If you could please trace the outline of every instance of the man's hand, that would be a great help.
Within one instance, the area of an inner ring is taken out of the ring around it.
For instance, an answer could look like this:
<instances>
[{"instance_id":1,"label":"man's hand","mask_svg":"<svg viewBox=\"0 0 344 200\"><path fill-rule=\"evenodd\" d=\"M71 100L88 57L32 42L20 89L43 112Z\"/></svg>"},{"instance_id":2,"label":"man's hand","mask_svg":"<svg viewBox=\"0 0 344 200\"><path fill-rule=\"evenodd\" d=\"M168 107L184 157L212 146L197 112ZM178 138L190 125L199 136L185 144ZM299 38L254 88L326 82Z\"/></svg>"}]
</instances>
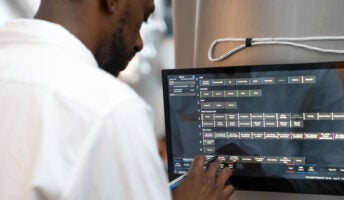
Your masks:
<instances>
[{"instance_id":1,"label":"man's hand","mask_svg":"<svg viewBox=\"0 0 344 200\"><path fill-rule=\"evenodd\" d=\"M204 156L196 156L193 162L190 170L188 174L183 181L173 192L173 200L178 200L228 200L232 194L234 190L233 185L225 185L229 177L232 175L232 171L228 168L224 168L221 173L217 177L217 171L219 167L219 159L209 164L206 170L203 169L205 161Z\"/></svg>"}]
</instances>

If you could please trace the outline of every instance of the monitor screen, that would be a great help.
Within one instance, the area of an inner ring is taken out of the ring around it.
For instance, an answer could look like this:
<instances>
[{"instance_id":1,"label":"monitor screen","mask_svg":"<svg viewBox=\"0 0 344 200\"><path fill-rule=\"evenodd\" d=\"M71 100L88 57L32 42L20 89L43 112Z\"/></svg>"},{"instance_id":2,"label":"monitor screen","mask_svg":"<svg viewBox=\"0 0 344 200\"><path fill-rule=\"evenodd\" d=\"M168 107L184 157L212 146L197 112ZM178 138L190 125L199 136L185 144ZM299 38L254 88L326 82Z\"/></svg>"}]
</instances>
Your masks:
<instances>
[{"instance_id":1,"label":"monitor screen","mask_svg":"<svg viewBox=\"0 0 344 200\"><path fill-rule=\"evenodd\" d=\"M177 69L162 70L166 131L168 154L168 166L169 176L171 180L185 173L189 170L193 157L200 154L210 157L218 154L221 161L220 168L232 168L235 175L229 180L237 189L248 190L344 195L344 96L342 76L343 63L314 63L312 64L285 64L261 66L238 66L207 68Z\"/></svg>"}]
</instances>

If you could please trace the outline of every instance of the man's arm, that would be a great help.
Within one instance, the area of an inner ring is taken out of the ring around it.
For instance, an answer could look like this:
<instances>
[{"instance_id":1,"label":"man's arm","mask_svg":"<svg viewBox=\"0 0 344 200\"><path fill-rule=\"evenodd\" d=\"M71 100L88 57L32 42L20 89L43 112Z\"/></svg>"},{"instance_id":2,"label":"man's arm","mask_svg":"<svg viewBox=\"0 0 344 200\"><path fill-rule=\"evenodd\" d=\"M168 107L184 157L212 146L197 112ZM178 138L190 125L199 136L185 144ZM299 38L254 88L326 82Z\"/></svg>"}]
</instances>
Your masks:
<instances>
[{"instance_id":1,"label":"man's arm","mask_svg":"<svg viewBox=\"0 0 344 200\"><path fill-rule=\"evenodd\" d=\"M228 168L224 168L221 173L217 175L217 171L219 167L219 160L217 160L212 163L204 170L203 168L205 161L204 156L196 156L193 162L190 170L188 174L185 178L183 182L173 191L173 199L176 200L224 200L228 200L233 193L234 189L232 185L226 185L228 178L232 175L232 171Z\"/></svg>"}]
</instances>

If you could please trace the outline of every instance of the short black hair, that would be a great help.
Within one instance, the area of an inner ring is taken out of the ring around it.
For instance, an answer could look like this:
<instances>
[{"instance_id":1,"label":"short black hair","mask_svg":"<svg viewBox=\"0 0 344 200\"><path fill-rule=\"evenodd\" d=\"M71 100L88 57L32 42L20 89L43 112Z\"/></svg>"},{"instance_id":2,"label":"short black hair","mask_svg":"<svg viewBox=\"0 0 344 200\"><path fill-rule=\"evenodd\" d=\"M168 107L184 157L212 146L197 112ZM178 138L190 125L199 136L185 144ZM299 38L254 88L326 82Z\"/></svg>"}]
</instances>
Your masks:
<instances>
[{"instance_id":1,"label":"short black hair","mask_svg":"<svg viewBox=\"0 0 344 200\"><path fill-rule=\"evenodd\" d=\"M100 6L103 11L107 12L108 11L107 6L107 0L100 0Z\"/></svg>"}]
</instances>

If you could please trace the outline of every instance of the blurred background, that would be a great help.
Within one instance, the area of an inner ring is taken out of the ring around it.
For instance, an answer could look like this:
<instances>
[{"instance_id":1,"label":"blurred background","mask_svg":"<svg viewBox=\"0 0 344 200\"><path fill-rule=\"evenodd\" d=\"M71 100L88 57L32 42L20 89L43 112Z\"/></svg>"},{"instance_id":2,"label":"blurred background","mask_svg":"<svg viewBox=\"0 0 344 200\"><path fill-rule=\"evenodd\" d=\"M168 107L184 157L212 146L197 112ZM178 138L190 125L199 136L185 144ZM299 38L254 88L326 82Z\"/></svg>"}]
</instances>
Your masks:
<instances>
[{"instance_id":1,"label":"blurred background","mask_svg":"<svg viewBox=\"0 0 344 200\"><path fill-rule=\"evenodd\" d=\"M40 0L1 0L0 3L0 24L4 23L6 20L14 18L31 18L34 14L38 8L38 7Z\"/></svg>"}]
</instances>

